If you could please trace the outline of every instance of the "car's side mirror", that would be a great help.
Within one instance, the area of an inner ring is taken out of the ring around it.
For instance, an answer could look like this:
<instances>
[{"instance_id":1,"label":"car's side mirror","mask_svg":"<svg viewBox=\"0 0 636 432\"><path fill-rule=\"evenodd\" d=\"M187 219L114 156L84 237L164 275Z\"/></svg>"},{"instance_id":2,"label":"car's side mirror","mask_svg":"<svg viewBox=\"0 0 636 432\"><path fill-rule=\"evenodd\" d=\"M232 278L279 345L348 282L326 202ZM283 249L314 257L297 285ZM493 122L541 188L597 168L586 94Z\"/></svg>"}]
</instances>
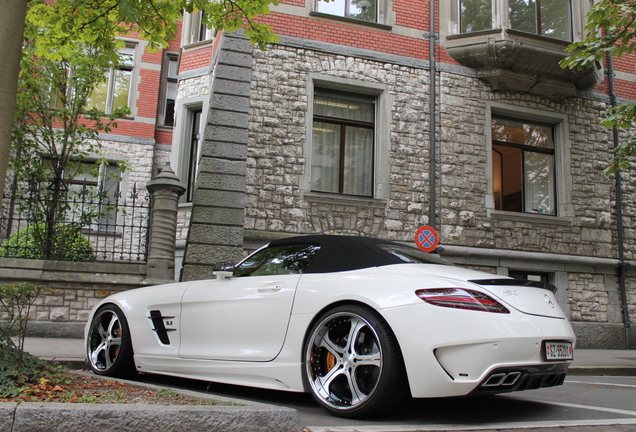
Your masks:
<instances>
[{"instance_id":1,"label":"car's side mirror","mask_svg":"<svg viewBox=\"0 0 636 432\"><path fill-rule=\"evenodd\" d=\"M234 272L235 264L229 261L222 261L214 264L213 272L217 278L224 279L232 277Z\"/></svg>"}]
</instances>

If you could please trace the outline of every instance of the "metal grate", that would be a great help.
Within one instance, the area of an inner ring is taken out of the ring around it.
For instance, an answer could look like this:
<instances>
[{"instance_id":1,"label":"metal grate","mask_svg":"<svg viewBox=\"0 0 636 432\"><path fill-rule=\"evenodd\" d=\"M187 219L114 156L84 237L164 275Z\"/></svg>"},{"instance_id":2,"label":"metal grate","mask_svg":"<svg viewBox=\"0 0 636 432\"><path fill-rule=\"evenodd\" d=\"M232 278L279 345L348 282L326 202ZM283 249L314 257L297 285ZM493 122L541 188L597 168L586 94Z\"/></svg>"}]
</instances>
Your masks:
<instances>
[{"instance_id":1,"label":"metal grate","mask_svg":"<svg viewBox=\"0 0 636 432\"><path fill-rule=\"evenodd\" d=\"M113 193L94 193L94 186L87 182L75 186L74 190L61 194L60 203L57 207L62 209L55 218L46 218L46 205L42 201L42 196L48 196L34 187L22 188L13 187L3 198L0 219L0 257L6 257L30 259L48 259L74 261L100 261L145 263L147 258L147 242L150 201L148 193L140 193L135 182L125 195L119 188Z\"/></svg>"}]
</instances>

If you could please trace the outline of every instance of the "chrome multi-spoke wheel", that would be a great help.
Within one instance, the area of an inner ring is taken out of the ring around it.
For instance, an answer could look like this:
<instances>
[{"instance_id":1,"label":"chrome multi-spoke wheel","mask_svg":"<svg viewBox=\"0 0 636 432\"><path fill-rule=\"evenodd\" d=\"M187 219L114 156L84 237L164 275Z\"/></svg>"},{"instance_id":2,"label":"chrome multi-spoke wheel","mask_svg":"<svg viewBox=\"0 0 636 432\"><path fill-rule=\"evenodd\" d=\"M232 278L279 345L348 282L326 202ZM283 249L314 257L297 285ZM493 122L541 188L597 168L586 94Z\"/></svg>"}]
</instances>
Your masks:
<instances>
[{"instance_id":1,"label":"chrome multi-spoke wheel","mask_svg":"<svg viewBox=\"0 0 636 432\"><path fill-rule=\"evenodd\" d=\"M98 310L91 321L87 343L87 358L92 369L95 373L112 376L126 376L135 371L132 356L132 351L127 323L123 314L119 308L113 305L106 305Z\"/></svg>"},{"instance_id":2,"label":"chrome multi-spoke wheel","mask_svg":"<svg viewBox=\"0 0 636 432\"><path fill-rule=\"evenodd\" d=\"M338 415L352 417L367 415L389 407L393 398L404 393L406 387L403 383L402 365L397 344L388 326L372 312L357 306L349 306L332 310L319 319L309 335L305 352L305 372L314 398L330 411Z\"/></svg>"}]
</instances>

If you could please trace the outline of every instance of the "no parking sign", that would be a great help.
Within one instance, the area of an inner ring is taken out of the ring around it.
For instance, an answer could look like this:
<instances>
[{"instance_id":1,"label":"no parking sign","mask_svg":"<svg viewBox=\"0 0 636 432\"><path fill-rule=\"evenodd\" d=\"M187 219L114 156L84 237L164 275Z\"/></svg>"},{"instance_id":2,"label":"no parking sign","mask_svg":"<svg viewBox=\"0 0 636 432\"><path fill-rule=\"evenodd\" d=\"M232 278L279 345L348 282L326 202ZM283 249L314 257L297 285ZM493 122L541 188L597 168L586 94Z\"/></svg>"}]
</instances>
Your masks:
<instances>
[{"instance_id":1,"label":"no parking sign","mask_svg":"<svg viewBox=\"0 0 636 432\"><path fill-rule=\"evenodd\" d=\"M426 252L431 252L435 251L439 243L439 235L437 231L433 228L429 226L423 226L416 231L414 240L418 248Z\"/></svg>"}]
</instances>

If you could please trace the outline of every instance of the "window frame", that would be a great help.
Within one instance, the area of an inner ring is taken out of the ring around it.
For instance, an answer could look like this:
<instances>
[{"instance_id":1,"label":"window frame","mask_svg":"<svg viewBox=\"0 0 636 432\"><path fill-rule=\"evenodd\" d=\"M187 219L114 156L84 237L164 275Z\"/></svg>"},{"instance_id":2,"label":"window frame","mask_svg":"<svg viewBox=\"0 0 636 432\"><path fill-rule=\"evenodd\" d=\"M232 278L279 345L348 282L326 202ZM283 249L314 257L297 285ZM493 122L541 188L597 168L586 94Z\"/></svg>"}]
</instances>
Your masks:
<instances>
[{"instance_id":1,"label":"window frame","mask_svg":"<svg viewBox=\"0 0 636 432\"><path fill-rule=\"evenodd\" d=\"M376 113L376 107L375 98L373 98L373 122L368 122L338 117L334 117L316 114L313 115L313 126L317 123L325 123L340 126L340 133L338 147L339 158L338 169L338 192L330 191L315 190L312 188L311 192L316 192L343 195L365 197L373 197L375 156L375 135L376 129L375 125ZM372 137L371 148L372 152L371 159L371 173L368 186L370 194L349 194L344 192L346 169L346 154L348 143L346 136L348 127L355 128L368 129L372 130ZM314 107L316 93L321 91L335 94L336 91L325 89L321 87L314 89ZM312 160L311 168L313 173L314 164ZM357 96L352 93L347 92L353 96ZM354 100L352 99L343 99L344 100Z\"/></svg>"},{"instance_id":2,"label":"window frame","mask_svg":"<svg viewBox=\"0 0 636 432\"><path fill-rule=\"evenodd\" d=\"M310 73L308 77L307 90L307 111L305 120L306 140L303 149L303 157L305 161L305 170L300 179L300 183L303 200L311 202L348 204L382 208L386 207L388 194L390 190L389 178L390 170L389 160L391 112L392 99L385 84L369 82L317 73ZM375 97L375 120L373 170L372 196L366 197L311 191L311 173L313 152L314 91L316 87L329 90L349 92Z\"/></svg>"},{"instance_id":3,"label":"window frame","mask_svg":"<svg viewBox=\"0 0 636 432\"><path fill-rule=\"evenodd\" d=\"M315 0L315 11L319 13L327 15L331 15L339 17L358 21L366 23L378 23L380 16L380 4L383 0L376 0L375 15L374 13L375 18L373 21L361 19L351 15L351 9L353 0L344 0L344 14L341 15L327 12L321 11L319 6L322 0ZM329 2L332 3L336 2Z\"/></svg>"},{"instance_id":4,"label":"window frame","mask_svg":"<svg viewBox=\"0 0 636 432\"><path fill-rule=\"evenodd\" d=\"M510 28L508 16L508 0L492 0L492 25L491 29L465 33L461 32L461 0L453 0L448 2L440 2L440 7L439 19L440 23L447 22L448 26L440 25L440 30L441 40L444 41L449 35L468 35L472 34L479 35L481 31L488 32L506 30L517 31L550 40L561 40L539 34L533 34ZM586 35L585 26L587 22L586 16L592 7L591 2L579 1L570 1L570 31L571 41L562 41L565 42L574 42L582 40Z\"/></svg>"},{"instance_id":5,"label":"window frame","mask_svg":"<svg viewBox=\"0 0 636 432\"><path fill-rule=\"evenodd\" d=\"M208 110L209 102L209 98L207 94L185 99L177 99L175 106L175 125L173 133L172 150L170 153L170 164L181 181L185 184L189 176L190 164L192 128L192 120L194 113L198 112L202 113L199 129L200 138L199 143L199 149L205 139L204 134L206 121L205 114ZM179 199L179 206L191 206L192 202L187 200L188 194L187 190ZM193 198L194 189L191 194ZM198 170L198 164L196 166Z\"/></svg>"},{"instance_id":6,"label":"window frame","mask_svg":"<svg viewBox=\"0 0 636 432\"><path fill-rule=\"evenodd\" d=\"M174 117L176 117L176 100L178 85L178 70L180 57L178 52L165 51L163 54L163 59L162 63L160 91L157 120L157 125L163 128L173 129L175 125ZM168 102L170 94L169 87L169 83L174 83L175 89L174 88L173 110L172 108L173 115L172 124L166 124L168 111ZM170 71L172 62L176 62L176 67L174 76L170 75Z\"/></svg>"},{"instance_id":7,"label":"window frame","mask_svg":"<svg viewBox=\"0 0 636 432\"><path fill-rule=\"evenodd\" d=\"M392 30L392 26L396 25L396 15L393 11L392 0L376 0L376 17L375 21L367 21L357 18L323 12L319 12L318 0L306 0L307 9L310 17L327 20L331 20L343 22L353 25L357 25L365 27L372 27L383 30L390 31Z\"/></svg>"},{"instance_id":8,"label":"window frame","mask_svg":"<svg viewBox=\"0 0 636 432\"><path fill-rule=\"evenodd\" d=\"M193 13L189 13L184 11L183 15L182 36L181 46L183 47L196 44L207 43L213 40L216 34L216 29L208 27L202 24L203 11L198 11Z\"/></svg>"},{"instance_id":9,"label":"window frame","mask_svg":"<svg viewBox=\"0 0 636 432\"><path fill-rule=\"evenodd\" d=\"M116 190L114 193L117 203L114 204L117 209L118 204L126 192L127 186L126 175L118 172L117 163L124 160L123 158L108 158L103 160L92 157L89 157L81 161L75 161L74 164L83 165L82 173L87 174L92 178L90 180L73 178L68 183L69 190L72 190L74 186L79 188L90 187L97 188L95 193L99 202L95 204L99 207L100 214L104 207L113 205L110 201L106 202L104 200L105 196L100 196L103 192L105 183L113 172L121 177L116 181ZM81 227L84 230L93 231L99 233L105 233L109 234L118 232L119 228L118 223L119 213L116 208L113 223L108 222L112 219L111 211L107 210L97 220L86 226ZM97 176L91 175L91 171L95 166L99 162L98 166ZM69 212L74 213L71 204L73 198L69 196ZM81 190L77 190L73 193L81 194ZM86 202L80 203L94 205Z\"/></svg>"},{"instance_id":10,"label":"window frame","mask_svg":"<svg viewBox=\"0 0 636 432\"><path fill-rule=\"evenodd\" d=\"M528 125L549 127L551 131L551 136L553 147L549 148L532 146L526 144L512 143L512 142L492 140L492 152L502 153L494 148L496 146L519 150L521 153L521 175L522 179L521 202L521 211L509 210L517 213L536 214L555 216L558 208L558 203L556 175L556 158L555 151L556 143L554 129L553 125L523 119L501 116L497 115L492 117L493 122L496 119L513 121ZM546 213L527 211L526 196L527 187L526 156L527 153L541 154L552 156L552 189L551 193L553 204L553 213ZM499 209L497 209L497 200L495 200L495 209L502 210L504 204L503 197L503 190L504 162L502 154L501 159L501 194L500 198Z\"/></svg>"},{"instance_id":11,"label":"window frame","mask_svg":"<svg viewBox=\"0 0 636 432\"><path fill-rule=\"evenodd\" d=\"M537 223L547 223L555 225L572 225L574 217L574 207L572 201L573 182L571 172L571 146L568 116L563 114L508 105L496 102L487 102L485 115L486 170L487 189L486 194L486 206L488 217L498 219ZM553 128L554 142L555 205L556 209L555 215L517 212L495 209L492 147L493 143L491 126L493 117L505 117L517 120L549 125Z\"/></svg>"},{"instance_id":12,"label":"window frame","mask_svg":"<svg viewBox=\"0 0 636 432\"><path fill-rule=\"evenodd\" d=\"M127 101L126 105L131 111L132 116L134 106L133 102L134 98L135 79L135 71L138 70L137 48L139 44L135 41L125 41L125 48L120 49L120 53L126 54L130 53L131 57L131 64L120 64L110 69L106 74L106 99L104 105L104 114L111 114L113 110L120 107L114 107L115 92L117 79L117 73L120 71L130 72L130 79L128 89ZM90 109L96 105L86 105Z\"/></svg>"}]
</instances>

